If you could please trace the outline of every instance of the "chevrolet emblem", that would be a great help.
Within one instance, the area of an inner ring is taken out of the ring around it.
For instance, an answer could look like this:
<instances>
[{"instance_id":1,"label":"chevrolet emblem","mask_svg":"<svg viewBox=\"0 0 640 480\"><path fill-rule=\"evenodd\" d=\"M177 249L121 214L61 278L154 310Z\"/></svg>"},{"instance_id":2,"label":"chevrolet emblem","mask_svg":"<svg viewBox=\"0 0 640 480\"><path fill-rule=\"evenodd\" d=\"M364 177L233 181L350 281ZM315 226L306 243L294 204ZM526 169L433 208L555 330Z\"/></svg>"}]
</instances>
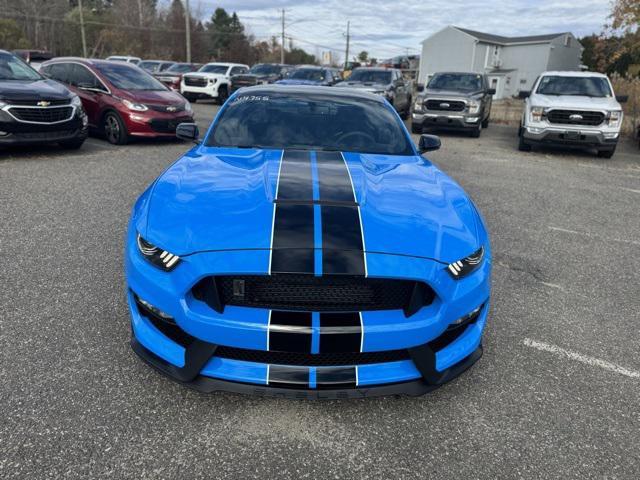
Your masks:
<instances>
[{"instance_id":1,"label":"chevrolet emblem","mask_svg":"<svg viewBox=\"0 0 640 480\"><path fill-rule=\"evenodd\" d=\"M43 107L47 107L50 106L51 103L48 101L44 100L37 102L37 106Z\"/></svg>"},{"instance_id":2,"label":"chevrolet emblem","mask_svg":"<svg viewBox=\"0 0 640 480\"><path fill-rule=\"evenodd\" d=\"M178 109L174 106L170 106L165 109L169 112L174 112Z\"/></svg>"}]
</instances>

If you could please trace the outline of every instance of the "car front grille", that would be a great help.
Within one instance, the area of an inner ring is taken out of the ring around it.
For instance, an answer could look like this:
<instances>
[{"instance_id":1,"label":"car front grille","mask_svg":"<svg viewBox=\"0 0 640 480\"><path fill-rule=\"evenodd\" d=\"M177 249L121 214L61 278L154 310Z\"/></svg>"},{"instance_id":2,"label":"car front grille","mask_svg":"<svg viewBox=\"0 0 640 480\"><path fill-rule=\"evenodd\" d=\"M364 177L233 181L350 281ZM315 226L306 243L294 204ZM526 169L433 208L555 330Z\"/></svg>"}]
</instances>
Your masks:
<instances>
[{"instance_id":1,"label":"car front grille","mask_svg":"<svg viewBox=\"0 0 640 480\"><path fill-rule=\"evenodd\" d=\"M466 103L462 101L452 100L442 100L432 99L426 101L426 106L427 110L440 111L460 112L464 111L466 107Z\"/></svg>"},{"instance_id":2,"label":"car front grille","mask_svg":"<svg viewBox=\"0 0 640 480\"><path fill-rule=\"evenodd\" d=\"M178 124L185 122L191 122L192 120L189 116L184 118L172 119L168 120L160 119L153 119L150 123L151 128L158 133L175 134L176 130Z\"/></svg>"},{"instance_id":3,"label":"car front grille","mask_svg":"<svg viewBox=\"0 0 640 480\"><path fill-rule=\"evenodd\" d=\"M424 283L410 280L369 278L353 276L341 276L337 275L319 276L296 274L278 274L267 276L239 275L208 277L200 281L193 289L194 297L207 303L213 308L219 311L227 305L283 310L325 312L352 312L382 310L404 310L406 316L410 316L422 307L431 303L434 297L434 291Z\"/></svg>"},{"instance_id":4,"label":"car front grille","mask_svg":"<svg viewBox=\"0 0 640 480\"><path fill-rule=\"evenodd\" d=\"M192 77L185 76L184 81L185 85L189 86L204 87L207 85L208 81L206 78Z\"/></svg>"},{"instance_id":5,"label":"car front grille","mask_svg":"<svg viewBox=\"0 0 640 480\"><path fill-rule=\"evenodd\" d=\"M157 105L147 104L147 107L154 111L168 113L173 113L180 112L184 111L185 107L185 104L179 105Z\"/></svg>"},{"instance_id":6,"label":"car front grille","mask_svg":"<svg viewBox=\"0 0 640 480\"><path fill-rule=\"evenodd\" d=\"M16 133L12 136L17 139L26 140L43 141L50 140L54 141L60 139L72 136L77 130L60 130L56 131L36 132L26 132Z\"/></svg>"},{"instance_id":7,"label":"car front grille","mask_svg":"<svg viewBox=\"0 0 640 480\"><path fill-rule=\"evenodd\" d=\"M9 112L20 121L28 122L45 123L43 124L51 123L62 122L70 119L73 113L73 108L69 106L65 107L31 108L14 107L10 107Z\"/></svg>"},{"instance_id":8,"label":"car front grille","mask_svg":"<svg viewBox=\"0 0 640 480\"><path fill-rule=\"evenodd\" d=\"M588 111L566 110L554 109L547 112L547 119L549 123L557 124L572 125L597 126L603 123L605 119L604 113L596 111Z\"/></svg>"}]
</instances>

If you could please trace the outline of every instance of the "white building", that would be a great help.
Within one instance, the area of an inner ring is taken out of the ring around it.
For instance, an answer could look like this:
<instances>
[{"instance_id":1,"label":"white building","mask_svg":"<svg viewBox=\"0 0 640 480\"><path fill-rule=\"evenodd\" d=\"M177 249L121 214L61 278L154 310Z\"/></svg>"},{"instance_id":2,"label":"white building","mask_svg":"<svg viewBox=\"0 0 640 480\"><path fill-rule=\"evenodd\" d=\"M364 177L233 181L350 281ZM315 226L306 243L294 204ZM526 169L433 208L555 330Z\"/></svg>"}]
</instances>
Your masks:
<instances>
[{"instance_id":1,"label":"white building","mask_svg":"<svg viewBox=\"0 0 640 480\"><path fill-rule=\"evenodd\" d=\"M474 31L454 26L448 26L422 41L422 51L418 81L424 84L435 72L452 71L484 73L488 75L491 87L496 89L495 98L499 99L518 95L520 90L530 90L536 78L541 72L549 70L580 70L582 52L583 48L574 35L568 32L532 36L514 37L506 37Z\"/></svg>"}]
</instances>

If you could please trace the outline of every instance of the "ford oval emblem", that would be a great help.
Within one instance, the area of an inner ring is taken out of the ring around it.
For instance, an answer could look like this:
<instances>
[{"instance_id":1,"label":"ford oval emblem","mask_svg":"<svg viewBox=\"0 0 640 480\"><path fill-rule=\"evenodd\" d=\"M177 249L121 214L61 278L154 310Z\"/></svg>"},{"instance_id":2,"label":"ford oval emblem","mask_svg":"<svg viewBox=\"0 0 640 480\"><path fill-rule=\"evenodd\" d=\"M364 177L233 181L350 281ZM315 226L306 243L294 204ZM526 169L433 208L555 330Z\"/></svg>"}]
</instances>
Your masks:
<instances>
[{"instance_id":1,"label":"ford oval emblem","mask_svg":"<svg viewBox=\"0 0 640 480\"><path fill-rule=\"evenodd\" d=\"M569 116L569 118L570 120L575 121L583 120L583 116L579 114L573 114Z\"/></svg>"}]
</instances>

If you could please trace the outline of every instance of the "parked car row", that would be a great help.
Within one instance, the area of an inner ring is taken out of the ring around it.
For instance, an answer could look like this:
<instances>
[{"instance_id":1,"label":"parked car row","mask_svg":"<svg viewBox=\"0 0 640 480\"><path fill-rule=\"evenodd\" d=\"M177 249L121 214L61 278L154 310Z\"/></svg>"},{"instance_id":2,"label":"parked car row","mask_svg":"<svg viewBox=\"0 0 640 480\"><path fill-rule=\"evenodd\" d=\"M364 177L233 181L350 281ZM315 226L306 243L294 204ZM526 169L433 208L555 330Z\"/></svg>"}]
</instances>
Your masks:
<instances>
[{"instance_id":1,"label":"parked car row","mask_svg":"<svg viewBox=\"0 0 640 480\"><path fill-rule=\"evenodd\" d=\"M616 97L610 81L606 75L592 72L543 72L535 81L531 92L521 92L521 97L526 100L518 134L520 151L528 151L539 145L597 150L599 157L612 158L618 142L623 118L621 103L627 101L626 97ZM425 87L420 90L412 110L412 133L421 133L428 129L451 129L467 131L474 137L479 137L483 128L489 125L494 89L490 88L486 75L469 72L443 72L434 74Z\"/></svg>"}]
</instances>

